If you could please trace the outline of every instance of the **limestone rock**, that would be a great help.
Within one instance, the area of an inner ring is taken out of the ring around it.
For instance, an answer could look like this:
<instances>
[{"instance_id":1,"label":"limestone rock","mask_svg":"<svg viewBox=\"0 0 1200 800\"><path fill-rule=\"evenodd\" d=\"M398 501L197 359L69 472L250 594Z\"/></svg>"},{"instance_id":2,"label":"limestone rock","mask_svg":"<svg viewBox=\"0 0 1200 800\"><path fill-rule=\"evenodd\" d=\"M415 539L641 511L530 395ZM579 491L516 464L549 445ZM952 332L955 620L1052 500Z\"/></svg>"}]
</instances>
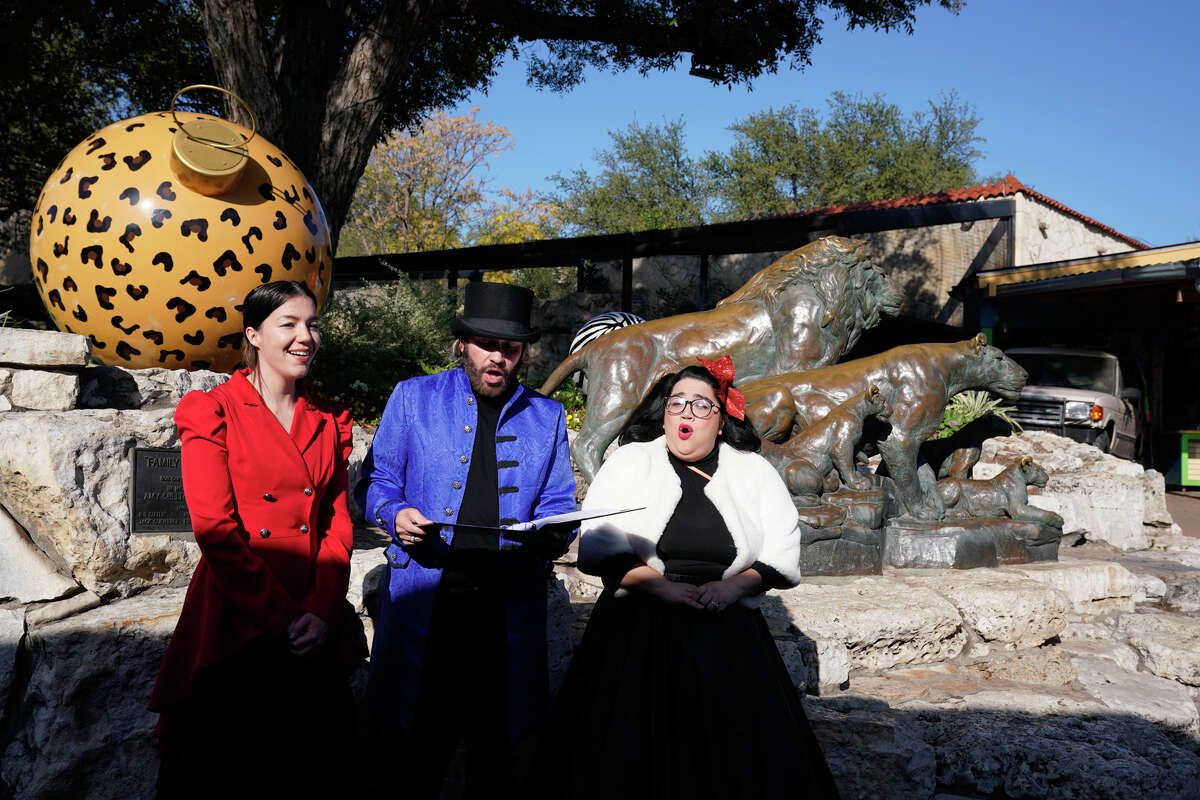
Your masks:
<instances>
[{"instance_id":1,"label":"limestone rock","mask_svg":"<svg viewBox=\"0 0 1200 800\"><path fill-rule=\"evenodd\" d=\"M363 462L373 440L373 434L368 432L362 427L355 425L352 430L353 442L353 449L348 460L348 507L352 518L356 524L361 524L364 520L363 512L357 502L355 495L355 488L359 481Z\"/></svg>"},{"instance_id":2,"label":"limestone rock","mask_svg":"<svg viewBox=\"0 0 1200 800\"><path fill-rule=\"evenodd\" d=\"M1144 510L1143 523L1150 526L1169 528L1173 525L1174 521L1167 508L1165 497L1165 477L1155 469L1146 469L1143 477L1144 495Z\"/></svg>"},{"instance_id":3,"label":"limestone rock","mask_svg":"<svg viewBox=\"0 0 1200 800\"><path fill-rule=\"evenodd\" d=\"M173 409L185 394L193 390L208 391L228 380L229 375L205 370L171 370L160 368L129 370L115 366L94 366L83 370L78 404L79 408L152 409Z\"/></svg>"},{"instance_id":4,"label":"limestone rock","mask_svg":"<svg viewBox=\"0 0 1200 800\"><path fill-rule=\"evenodd\" d=\"M41 331L6 327L0 329L0 364L28 367L71 367L80 368L86 365L91 351L89 341L82 335L53 331Z\"/></svg>"},{"instance_id":5,"label":"limestone rock","mask_svg":"<svg viewBox=\"0 0 1200 800\"><path fill-rule=\"evenodd\" d=\"M1172 560L1189 567L1200 568L1200 539L1176 533L1163 533L1150 536L1150 547L1167 555Z\"/></svg>"},{"instance_id":6,"label":"limestone rock","mask_svg":"<svg viewBox=\"0 0 1200 800\"><path fill-rule=\"evenodd\" d=\"M12 609L0 609L0 698L7 700L12 687L17 665L18 650L25 633L25 612L21 607ZM0 727L4 726L6 709L5 705L0 705Z\"/></svg>"},{"instance_id":7,"label":"limestone rock","mask_svg":"<svg viewBox=\"0 0 1200 800\"><path fill-rule=\"evenodd\" d=\"M152 731L157 717L146 709L146 702L184 597L183 589L159 589L28 631L31 677L18 704L23 723L0 758L0 775L17 797L32 800L82 796L94 800L152 797L157 767Z\"/></svg>"},{"instance_id":8,"label":"limestone rock","mask_svg":"<svg viewBox=\"0 0 1200 800\"><path fill-rule=\"evenodd\" d=\"M987 681L1005 680L1018 684L1037 686L1066 686L1077 679L1077 675L1067 656L1056 647L1039 647L1014 652L1005 657L993 656L970 665L972 669L982 674Z\"/></svg>"},{"instance_id":9,"label":"limestone rock","mask_svg":"<svg viewBox=\"0 0 1200 800\"><path fill-rule=\"evenodd\" d=\"M63 575L29 537L4 508L0 506L0 587L0 599L10 599L25 603L54 600L78 590L78 583Z\"/></svg>"},{"instance_id":10,"label":"limestone rock","mask_svg":"<svg viewBox=\"0 0 1200 800\"><path fill-rule=\"evenodd\" d=\"M88 611L103 604L101 598L92 592L86 590L61 600L29 607L27 611L26 621L30 627L46 624Z\"/></svg>"},{"instance_id":11,"label":"limestone rock","mask_svg":"<svg viewBox=\"0 0 1200 800\"><path fill-rule=\"evenodd\" d=\"M1117 563L1085 560L1072 560L1059 562L1009 566L1004 569L1047 585L1065 594L1073 604L1075 613L1088 615L1120 611L1132 611L1136 580L1129 570Z\"/></svg>"},{"instance_id":12,"label":"limestone rock","mask_svg":"<svg viewBox=\"0 0 1200 800\"><path fill-rule=\"evenodd\" d=\"M933 749L923 740L919 726L911 716L893 712L885 703L851 697L840 697L827 700L805 699L805 709L843 798L909 798L925 800L933 794L937 783L936 771L937 763Z\"/></svg>"},{"instance_id":13,"label":"limestone rock","mask_svg":"<svg viewBox=\"0 0 1200 800\"><path fill-rule=\"evenodd\" d=\"M356 547L351 556L349 588L347 598L358 614L365 614L374 617L378 608L378 593L386 577L387 567L384 548L359 549Z\"/></svg>"},{"instance_id":14,"label":"limestone rock","mask_svg":"<svg viewBox=\"0 0 1200 800\"><path fill-rule=\"evenodd\" d=\"M79 390L79 376L74 373L22 369L13 371L8 397L15 408L52 411L65 411L75 408Z\"/></svg>"},{"instance_id":15,"label":"limestone rock","mask_svg":"<svg viewBox=\"0 0 1200 800\"><path fill-rule=\"evenodd\" d=\"M1054 588L1015 574L994 569L977 569L966 572L952 571L925 576L905 576L904 580L911 585L929 589L953 603L963 621L985 641L998 643L1008 648L1024 648L1035 647L1057 635L1065 628L1071 604L1068 598Z\"/></svg>"},{"instance_id":16,"label":"limestone rock","mask_svg":"<svg viewBox=\"0 0 1200 800\"><path fill-rule=\"evenodd\" d=\"M1128 638L1129 644L1139 652L1146 669L1162 678L1168 678L1193 687L1200 687L1200 619L1175 614L1147 611L1143 613L1123 615L1118 621L1118 627Z\"/></svg>"},{"instance_id":17,"label":"limestone rock","mask_svg":"<svg viewBox=\"0 0 1200 800\"><path fill-rule=\"evenodd\" d=\"M1079 657L1070 659L1079 681L1087 691L1115 712L1133 715L1170 730L1193 736L1200 731L1200 715L1186 687L1174 681L1139 672L1127 670L1109 660Z\"/></svg>"},{"instance_id":18,"label":"limestone rock","mask_svg":"<svg viewBox=\"0 0 1200 800\"><path fill-rule=\"evenodd\" d=\"M1149 544L1143 525L1146 518L1147 487L1143 468L1138 464L1106 454L1091 446L1041 431L1027 431L1018 436L992 438L985 441L973 475L983 477L994 474L1020 456L1029 455L1048 472L1049 480L1046 487L1029 499L1031 504L1057 513L1064 517L1064 533L1086 531L1089 539L1106 541L1123 550L1144 548ZM1155 509L1150 515L1156 518L1161 515Z\"/></svg>"},{"instance_id":19,"label":"limestone rock","mask_svg":"<svg viewBox=\"0 0 1200 800\"><path fill-rule=\"evenodd\" d=\"M1037 798L1043 800L1179 798L1200 799L1200 756L1179 746L1150 723L1129 715L1103 714L1091 715L1010 711L978 708L948 712L939 710L916 711L922 735L936 753L938 784L973 797Z\"/></svg>"},{"instance_id":20,"label":"limestone rock","mask_svg":"<svg viewBox=\"0 0 1200 800\"><path fill-rule=\"evenodd\" d=\"M0 501L43 552L84 586L102 597L126 596L153 585L161 585L189 577L192 565L181 552L154 554L132 544L128 532L128 496L132 470L128 456L131 447L170 447L178 444L171 411L101 411L39 412L0 415Z\"/></svg>"},{"instance_id":21,"label":"limestone rock","mask_svg":"<svg viewBox=\"0 0 1200 800\"><path fill-rule=\"evenodd\" d=\"M768 619L782 617L783 624L790 624L810 638L840 641L847 649L851 667L878 670L898 665L942 661L958 656L967 641L959 613L950 602L929 589L913 586L894 578L876 576L844 582L828 579L821 583L804 583L791 589L770 592L760 608Z\"/></svg>"},{"instance_id":22,"label":"limestone rock","mask_svg":"<svg viewBox=\"0 0 1200 800\"><path fill-rule=\"evenodd\" d=\"M604 590L603 581L597 576L584 573L580 571L572 565L557 563L554 570L563 581L573 602L594 602Z\"/></svg>"},{"instance_id":23,"label":"limestone rock","mask_svg":"<svg viewBox=\"0 0 1200 800\"><path fill-rule=\"evenodd\" d=\"M1137 672L1139 658L1137 652L1125 642L1117 630L1111 627L1092 623L1070 623L1060 636L1060 642L1054 649L1061 652L1067 658L1107 659L1128 672Z\"/></svg>"},{"instance_id":24,"label":"limestone rock","mask_svg":"<svg viewBox=\"0 0 1200 800\"><path fill-rule=\"evenodd\" d=\"M812 640L806 637L775 638L775 643L794 686L808 694L821 695L830 694L845 685L849 679L850 666L847 650L841 642L825 639Z\"/></svg>"},{"instance_id":25,"label":"limestone rock","mask_svg":"<svg viewBox=\"0 0 1200 800\"><path fill-rule=\"evenodd\" d=\"M1162 600L1165 607L1171 610L1193 615L1200 615L1200 582L1193 578L1179 578L1166 582L1166 588Z\"/></svg>"},{"instance_id":26,"label":"limestone rock","mask_svg":"<svg viewBox=\"0 0 1200 800\"><path fill-rule=\"evenodd\" d=\"M1134 573L1135 581L1135 587L1132 600L1136 603L1156 601L1163 598L1167 592L1167 583L1158 577L1153 575Z\"/></svg>"}]
</instances>

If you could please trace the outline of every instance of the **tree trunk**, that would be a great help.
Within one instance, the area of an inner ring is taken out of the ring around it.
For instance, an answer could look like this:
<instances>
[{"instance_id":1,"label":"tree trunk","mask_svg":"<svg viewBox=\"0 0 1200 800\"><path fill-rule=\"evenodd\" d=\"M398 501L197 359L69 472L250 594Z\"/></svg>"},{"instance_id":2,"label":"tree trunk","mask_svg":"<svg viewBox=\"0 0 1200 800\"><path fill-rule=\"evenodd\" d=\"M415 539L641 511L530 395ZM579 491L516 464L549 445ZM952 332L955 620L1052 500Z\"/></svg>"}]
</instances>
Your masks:
<instances>
[{"instance_id":1,"label":"tree trunk","mask_svg":"<svg viewBox=\"0 0 1200 800\"><path fill-rule=\"evenodd\" d=\"M265 19L265 5L252 0L202 0L209 50L220 82L247 102L257 120L259 133L285 151L307 177L323 206L335 248L360 176L378 136L390 88L400 82L411 61L411 50L427 35L436 15L431 0L383 3L373 20L355 20L357 5L345 0L283 4L273 18ZM241 109L230 109L233 119L248 124ZM349 30L362 30L354 41L345 45ZM268 26L273 30L269 41L266 34Z\"/></svg>"}]
</instances>

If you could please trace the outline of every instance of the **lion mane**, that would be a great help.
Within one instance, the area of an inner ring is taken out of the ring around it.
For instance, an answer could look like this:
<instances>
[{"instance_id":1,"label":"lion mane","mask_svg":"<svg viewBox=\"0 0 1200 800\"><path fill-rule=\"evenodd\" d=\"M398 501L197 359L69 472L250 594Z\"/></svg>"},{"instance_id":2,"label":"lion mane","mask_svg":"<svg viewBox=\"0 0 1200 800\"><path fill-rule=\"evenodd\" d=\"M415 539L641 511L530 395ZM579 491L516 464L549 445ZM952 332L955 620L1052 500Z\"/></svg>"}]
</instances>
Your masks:
<instances>
[{"instance_id":1,"label":"lion mane","mask_svg":"<svg viewBox=\"0 0 1200 800\"><path fill-rule=\"evenodd\" d=\"M863 244L839 237L825 237L785 255L752 277L744 286L711 310L678 315L615 330L589 343L561 362L539 390L549 395L572 373L583 370L590 388L586 418L573 450L577 467L588 481L594 475L609 444L617 437L635 407L660 378L703 359L715 359L727 354L733 359L739 383L775 374L805 370L834 363L856 344L863 331L898 311L902 295L882 271L872 263Z\"/></svg>"}]
</instances>

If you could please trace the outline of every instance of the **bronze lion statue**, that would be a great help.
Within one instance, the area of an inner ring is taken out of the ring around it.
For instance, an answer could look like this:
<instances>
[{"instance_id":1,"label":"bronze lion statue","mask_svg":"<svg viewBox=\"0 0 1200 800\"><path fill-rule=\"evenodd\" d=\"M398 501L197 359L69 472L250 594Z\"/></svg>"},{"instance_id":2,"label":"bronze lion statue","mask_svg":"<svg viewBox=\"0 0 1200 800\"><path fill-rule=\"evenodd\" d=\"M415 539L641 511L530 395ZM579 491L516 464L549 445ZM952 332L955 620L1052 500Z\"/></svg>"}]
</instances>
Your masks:
<instances>
[{"instance_id":1,"label":"bronze lion statue","mask_svg":"<svg viewBox=\"0 0 1200 800\"><path fill-rule=\"evenodd\" d=\"M573 449L576 466L589 482L594 475L609 444L618 436L634 408L661 377L704 359L715 360L728 353L733 360L739 383L770 375L818 367L835 362L857 343L863 331L877 324L883 315L896 315L903 295L870 259L862 243L839 237L825 237L783 256L759 272L714 309L654 320L607 333L569 356L553 372L539 390L548 395L570 375L582 369L590 387L584 423Z\"/></svg>"},{"instance_id":2,"label":"bronze lion statue","mask_svg":"<svg viewBox=\"0 0 1200 800\"><path fill-rule=\"evenodd\" d=\"M1015 402L1028 376L1022 368L979 334L974 339L953 343L903 345L879 354L818 369L757 379L740 385L746 400L746 415L763 439L782 443L874 383L891 406L890 431L877 445L898 490L904 512L921 519L942 519L945 509L936 489L924 490L918 477L918 449L938 429L945 406L953 395L969 389L985 389Z\"/></svg>"}]
</instances>

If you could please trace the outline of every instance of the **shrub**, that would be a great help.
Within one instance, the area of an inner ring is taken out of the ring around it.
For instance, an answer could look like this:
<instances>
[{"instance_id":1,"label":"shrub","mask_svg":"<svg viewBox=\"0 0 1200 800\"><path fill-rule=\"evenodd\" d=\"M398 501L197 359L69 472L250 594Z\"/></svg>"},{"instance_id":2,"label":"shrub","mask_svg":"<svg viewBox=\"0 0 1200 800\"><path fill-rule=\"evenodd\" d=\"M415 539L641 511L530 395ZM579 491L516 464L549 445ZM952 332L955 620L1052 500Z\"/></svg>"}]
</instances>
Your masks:
<instances>
[{"instance_id":1,"label":"shrub","mask_svg":"<svg viewBox=\"0 0 1200 800\"><path fill-rule=\"evenodd\" d=\"M1010 426L1013 431L1020 432L1022 427L1009 416L1009 412L1014 411L1015 407L1001 405L1001 399L990 397L988 392L979 390L962 392L953 396L944 411L941 424L931 439L945 439L975 420L991 414Z\"/></svg>"},{"instance_id":2,"label":"shrub","mask_svg":"<svg viewBox=\"0 0 1200 800\"><path fill-rule=\"evenodd\" d=\"M552 398L561 403L564 407L566 415L566 423L569 428L577 431L581 428L585 415L586 397L578 385L568 379L561 387L552 394Z\"/></svg>"},{"instance_id":3,"label":"shrub","mask_svg":"<svg viewBox=\"0 0 1200 800\"><path fill-rule=\"evenodd\" d=\"M456 292L430 283L422 287L404 276L395 282L360 286L337 291L326 305L321 318L321 351L313 370L313 386L318 395L346 404L359 424L376 424L396 383L412 376L440 371L453 365L450 348L453 338L449 327L457 302Z\"/></svg>"}]
</instances>

